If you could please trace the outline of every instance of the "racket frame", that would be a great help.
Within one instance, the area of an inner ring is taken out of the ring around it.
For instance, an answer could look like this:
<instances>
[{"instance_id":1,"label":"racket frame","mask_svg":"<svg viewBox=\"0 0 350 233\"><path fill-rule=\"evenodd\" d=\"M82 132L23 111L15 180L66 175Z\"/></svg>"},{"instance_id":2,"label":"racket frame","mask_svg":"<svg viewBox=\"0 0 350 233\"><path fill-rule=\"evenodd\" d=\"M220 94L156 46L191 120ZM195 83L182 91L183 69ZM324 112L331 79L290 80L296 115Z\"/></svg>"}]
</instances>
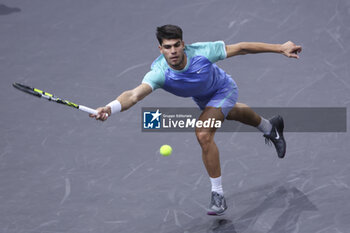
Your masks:
<instances>
[{"instance_id":1,"label":"racket frame","mask_svg":"<svg viewBox=\"0 0 350 233\"><path fill-rule=\"evenodd\" d=\"M49 101L52 101L61 104L78 109L85 112L95 115L97 115L97 111L96 110L83 105L79 105L67 100L61 99L52 94L49 93L36 88L33 88L29 86L15 82L14 84L13 82L13 87L24 92L40 98L43 98Z\"/></svg>"}]
</instances>

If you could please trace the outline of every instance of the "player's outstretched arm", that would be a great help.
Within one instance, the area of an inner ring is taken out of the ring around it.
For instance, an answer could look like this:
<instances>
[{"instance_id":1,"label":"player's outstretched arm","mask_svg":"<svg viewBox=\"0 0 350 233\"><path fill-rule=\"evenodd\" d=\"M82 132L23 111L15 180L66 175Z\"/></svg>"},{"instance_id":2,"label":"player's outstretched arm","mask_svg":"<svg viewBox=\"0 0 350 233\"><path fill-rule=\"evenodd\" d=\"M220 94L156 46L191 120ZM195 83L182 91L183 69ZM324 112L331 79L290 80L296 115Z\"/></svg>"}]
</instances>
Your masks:
<instances>
[{"instance_id":1,"label":"player's outstretched arm","mask_svg":"<svg viewBox=\"0 0 350 233\"><path fill-rule=\"evenodd\" d=\"M299 58L298 53L302 52L302 47L298 45L295 45L293 42L289 41L283 44L271 44L259 42L242 42L225 46L226 51L227 55L227 58L234 56L241 55L249 54L264 53L279 53L291 58Z\"/></svg>"},{"instance_id":2,"label":"player's outstretched arm","mask_svg":"<svg viewBox=\"0 0 350 233\"><path fill-rule=\"evenodd\" d=\"M119 96L116 98L118 105L120 102L120 111L124 111L128 109L134 105L152 92L152 88L147 84L143 83L135 88L124 92ZM110 106L103 106L105 107L100 107L95 110L99 111L97 115L90 114L90 117L94 118L97 120L105 121L112 113L112 107Z\"/></svg>"}]
</instances>

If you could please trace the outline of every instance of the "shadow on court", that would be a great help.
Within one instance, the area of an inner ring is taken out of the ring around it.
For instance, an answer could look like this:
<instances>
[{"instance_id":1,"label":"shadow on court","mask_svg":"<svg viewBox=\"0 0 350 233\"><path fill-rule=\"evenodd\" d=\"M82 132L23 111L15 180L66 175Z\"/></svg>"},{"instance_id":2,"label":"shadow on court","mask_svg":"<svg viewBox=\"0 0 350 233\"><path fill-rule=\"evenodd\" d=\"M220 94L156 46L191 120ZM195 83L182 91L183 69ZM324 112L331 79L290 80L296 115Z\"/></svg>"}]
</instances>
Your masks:
<instances>
[{"instance_id":1,"label":"shadow on court","mask_svg":"<svg viewBox=\"0 0 350 233\"><path fill-rule=\"evenodd\" d=\"M8 15L13 13L20 12L21 10L20 8L14 7L9 7L3 4L0 4L0 15Z\"/></svg>"},{"instance_id":2,"label":"shadow on court","mask_svg":"<svg viewBox=\"0 0 350 233\"><path fill-rule=\"evenodd\" d=\"M209 219L213 217L199 219L195 219L186 226L181 229L177 229L167 233L186 232L228 233L236 233L251 232L252 229L256 229L256 232L282 233L289 233L296 232L301 214L305 211L317 211L318 209L309 199L306 194L295 187L266 185L258 188L245 191L228 197L228 203L233 203L229 200L235 200L236 205L234 204L228 207L233 210L233 215L229 217L230 213L226 214L226 216L214 217L214 219ZM265 219L267 215L273 212L274 219ZM242 206L249 206L243 209Z\"/></svg>"}]
</instances>

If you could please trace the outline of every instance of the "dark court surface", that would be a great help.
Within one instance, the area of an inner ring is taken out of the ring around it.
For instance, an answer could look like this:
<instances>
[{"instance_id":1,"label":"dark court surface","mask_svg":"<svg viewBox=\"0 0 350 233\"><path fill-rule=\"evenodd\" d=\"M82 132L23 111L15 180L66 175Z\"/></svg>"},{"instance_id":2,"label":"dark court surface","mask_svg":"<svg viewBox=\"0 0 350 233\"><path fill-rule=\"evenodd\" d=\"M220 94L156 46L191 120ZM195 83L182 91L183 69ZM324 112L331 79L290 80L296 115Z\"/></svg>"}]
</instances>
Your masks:
<instances>
[{"instance_id":1,"label":"dark court surface","mask_svg":"<svg viewBox=\"0 0 350 233\"><path fill-rule=\"evenodd\" d=\"M224 216L218 217L207 216L205 211L210 199L210 183L201 160L201 150L193 133L143 133L140 126L142 107L196 107L191 99L178 98L159 89L128 111L114 116L104 123L93 121L85 113L23 94L11 87L12 82L21 82L47 91L80 104L95 107L106 104L122 92L139 84L152 62L159 54L154 34L156 26L171 23L183 27L185 42L224 40L227 44L242 41L256 41L279 43L291 40L304 47L299 61L274 54L246 55L218 62L238 83L240 94L239 101L254 107L336 107L348 109L350 104L349 46L350 38L350 0L243 1L217 0L174 1L50 0L2 0L0 4L0 102L1 106L0 139L0 233L115 233L157 232L170 233L244 233L350 233L350 141L348 125L346 132L316 133L285 133L288 144L286 159L278 159L273 148L266 146L260 132L228 132L216 134L216 142L220 149L224 190L229 208ZM171 144L175 152L169 157L159 156L158 149L163 144Z\"/></svg>"}]
</instances>

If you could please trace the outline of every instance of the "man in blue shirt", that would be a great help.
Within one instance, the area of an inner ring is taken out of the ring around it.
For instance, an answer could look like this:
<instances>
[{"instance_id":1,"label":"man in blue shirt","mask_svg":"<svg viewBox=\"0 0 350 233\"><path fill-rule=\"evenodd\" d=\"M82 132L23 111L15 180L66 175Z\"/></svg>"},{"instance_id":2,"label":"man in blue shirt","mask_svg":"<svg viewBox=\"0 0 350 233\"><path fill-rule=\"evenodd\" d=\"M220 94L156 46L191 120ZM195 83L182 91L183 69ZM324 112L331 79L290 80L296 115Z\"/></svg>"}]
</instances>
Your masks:
<instances>
[{"instance_id":1,"label":"man in blue shirt","mask_svg":"<svg viewBox=\"0 0 350 233\"><path fill-rule=\"evenodd\" d=\"M89 115L104 122L111 114L126 110L157 89L161 88L180 97L191 97L203 111L198 119L204 122L210 118L221 121L228 120L235 120L255 127L264 133L264 137L273 143L279 158L284 158L286 151L286 144L283 134L284 123L280 115L267 120L257 114L245 104L237 102L238 90L236 83L229 75L214 63L220 60L239 55L269 52L274 53L279 53L291 58L299 58L298 54L302 48L289 41L283 44L271 44L256 42L243 42L227 45L223 41L194 43L190 45L185 45L182 35L182 29L174 25L165 25L157 28L157 37L161 54L152 64L151 69L145 76L142 82L138 87L124 92L115 100L105 106L97 109L98 115ZM206 128L202 127L195 130L196 136L202 149L202 158L212 184L211 200L208 211L208 215L222 215L227 208L221 182L221 172L219 156L219 152L214 140L216 128Z\"/></svg>"}]
</instances>

